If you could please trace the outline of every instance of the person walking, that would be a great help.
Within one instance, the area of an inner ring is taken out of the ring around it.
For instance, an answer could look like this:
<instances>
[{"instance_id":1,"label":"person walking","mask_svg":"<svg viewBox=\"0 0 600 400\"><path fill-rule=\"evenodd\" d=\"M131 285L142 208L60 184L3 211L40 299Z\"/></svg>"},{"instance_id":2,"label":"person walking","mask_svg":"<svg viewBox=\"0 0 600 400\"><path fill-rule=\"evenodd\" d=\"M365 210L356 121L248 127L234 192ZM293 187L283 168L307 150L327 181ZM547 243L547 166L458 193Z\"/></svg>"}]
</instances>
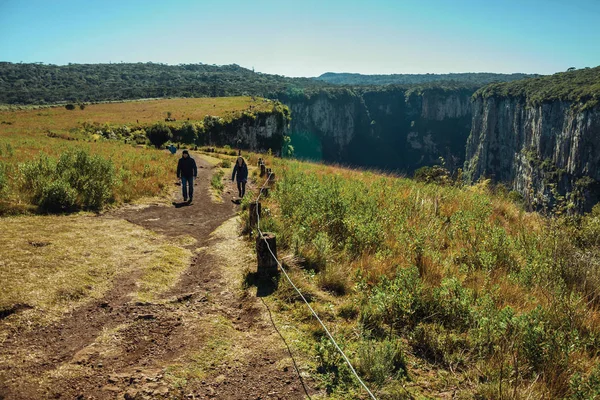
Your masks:
<instances>
[{"instance_id":1,"label":"person walking","mask_svg":"<svg viewBox=\"0 0 600 400\"><path fill-rule=\"evenodd\" d=\"M197 176L197 168L195 160L190 156L188 150L183 150L182 155L178 162L177 171L177 177L180 181L182 186L182 191L184 202L188 202L188 192L189 194L189 202L191 203L193 199L194 184L194 180Z\"/></svg>"},{"instance_id":2,"label":"person walking","mask_svg":"<svg viewBox=\"0 0 600 400\"><path fill-rule=\"evenodd\" d=\"M248 176L248 168L244 158L240 156L238 157L234 167L231 179L233 181L236 176L237 185L240 199L244 197L245 193L245 189Z\"/></svg>"}]
</instances>

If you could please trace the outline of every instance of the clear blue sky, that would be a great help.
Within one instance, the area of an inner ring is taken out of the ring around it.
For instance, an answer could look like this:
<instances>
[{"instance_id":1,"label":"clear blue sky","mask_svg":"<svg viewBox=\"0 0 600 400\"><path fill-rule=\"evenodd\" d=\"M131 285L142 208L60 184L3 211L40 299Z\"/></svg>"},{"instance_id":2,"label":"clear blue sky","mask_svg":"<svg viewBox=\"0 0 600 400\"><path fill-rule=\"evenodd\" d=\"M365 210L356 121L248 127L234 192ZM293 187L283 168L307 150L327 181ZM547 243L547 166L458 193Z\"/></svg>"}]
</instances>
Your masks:
<instances>
[{"instance_id":1,"label":"clear blue sky","mask_svg":"<svg viewBox=\"0 0 600 400\"><path fill-rule=\"evenodd\" d=\"M113 1L77 0L0 0L0 61L49 63L54 64L81 63L140 62L227 64L235 63L261 72L295 76L316 76L328 71L341 72L377 73L520 72L549 74L572 67L600 66L600 0L377 0L365 1L343 0L255 0L251 1L231 0Z\"/></svg>"}]
</instances>

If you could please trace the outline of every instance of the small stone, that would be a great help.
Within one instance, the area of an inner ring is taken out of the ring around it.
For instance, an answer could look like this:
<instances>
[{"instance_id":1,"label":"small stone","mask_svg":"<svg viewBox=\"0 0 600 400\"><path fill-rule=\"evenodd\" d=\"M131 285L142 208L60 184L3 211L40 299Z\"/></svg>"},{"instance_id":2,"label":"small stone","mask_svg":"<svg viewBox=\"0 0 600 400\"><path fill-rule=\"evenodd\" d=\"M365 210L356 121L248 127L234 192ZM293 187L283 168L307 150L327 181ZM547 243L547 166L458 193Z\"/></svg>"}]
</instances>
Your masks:
<instances>
[{"instance_id":1,"label":"small stone","mask_svg":"<svg viewBox=\"0 0 600 400\"><path fill-rule=\"evenodd\" d=\"M101 390L105 391L116 392L120 392L121 390L120 388L114 385L107 385L101 388L103 389Z\"/></svg>"},{"instance_id":2,"label":"small stone","mask_svg":"<svg viewBox=\"0 0 600 400\"><path fill-rule=\"evenodd\" d=\"M138 391L134 389L130 389L125 393L124 398L126 400L133 400L137 397Z\"/></svg>"}]
</instances>

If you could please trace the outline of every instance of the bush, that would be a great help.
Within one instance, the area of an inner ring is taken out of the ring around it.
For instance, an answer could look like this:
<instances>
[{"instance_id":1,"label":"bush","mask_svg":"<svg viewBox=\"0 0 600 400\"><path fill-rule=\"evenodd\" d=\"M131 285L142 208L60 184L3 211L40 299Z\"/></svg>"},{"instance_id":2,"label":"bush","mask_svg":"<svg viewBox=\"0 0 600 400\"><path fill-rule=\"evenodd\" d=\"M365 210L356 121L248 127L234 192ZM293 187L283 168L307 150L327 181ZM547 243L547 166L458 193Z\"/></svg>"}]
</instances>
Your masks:
<instances>
[{"instance_id":1,"label":"bush","mask_svg":"<svg viewBox=\"0 0 600 400\"><path fill-rule=\"evenodd\" d=\"M416 170L414 174L414 179L420 182L431 183L446 184L451 183L451 175L449 171L445 168L441 166L425 166Z\"/></svg>"},{"instance_id":2,"label":"bush","mask_svg":"<svg viewBox=\"0 0 600 400\"><path fill-rule=\"evenodd\" d=\"M75 110L75 105L73 104L68 104L64 106L66 107L65 108L68 110Z\"/></svg>"},{"instance_id":3,"label":"bush","mask_svg":"<svg viewBox=\"0 0 600 400\"><path fill-rule=\"evenodd\" d=\"M412 333L411 344L416 353L431 362L454 368L460 367L466 364L465 354L466 350L470 348L469 343L465 336L456 333L446 329L443 325L432 323L420 323Z\"/></svg>"},{"instance_id":4,"label":"bush","mask_svg":"<svg viewBox=\"0 0 600 400\"><path fill-rule=\"evenodd\" d=\"M88 152L84 150L68 151L62 154L56 166L56 172L61 178L66 180L77 192L78 204L84 208L95 209L99 209L103 206L112 198L115 181L115 171L112 162L104 159L99 156L90 156Z\"/></svg>"},{"instance_id":5,"label":"bush","mask_svg":"<svg viewBox=\"0 0 600 400\"><path fill-rule=\"evenodd\" d=\"M58 162L41 153L37 160L19 164L20 177L20 188L29 198L32 203L38 205L46 211L65 211L76 207L97 210L101 208L113 199L113 193L116 181L115 169L111 161L96 155L92 156L85 149L66 151L60 157Z\"/></svg>"},{"instance_id":6,"label":"bush","mask_svg":"<svg viewBox=\"0 0 600 400\"><path fill-rule=\"evenodd\" d=\"M177 132L178 138L182 143L189 144L193 144L197 142L198 136L198 131L195 125L187 121Z\"/></svg>"},{"instance_id":7,"label":"bush","mask_svg":"<svg viewBox=\"0 0 600 400\"><path fill-rule=\"evenodd\" d=\"M220 192L224 190L224 185L222 181L222 177L224 176L224 172L221 170L219 170L212 176L211 181L211 186L215 189Z\"/></svg>"},{"instance_id":8,"label":"bush","mask_svg":"<svg viewBox=\"0 0 600 400\"><path fill-rule=\"evenodd\" d=\"M223 168L231 168L232 164L230 160L229 159L225 159L221 161L220 166Z\"/></svg>"},{"instance_id":9,"label":"bush","mask_svg":"<svg viewBox=\"0 0 600 400\"><path fill-rule=\"evenodd\" d=\"M417 314L422 308L422 284L419 278L417 267L399 269L394 280L383 276L377 285L369 292L364 293L365 298L363 301L364 305L361 310L360 320L367 330L383 334L388 330L392 333L398 329L411 329L415 324ZM389 326L387 330L384 325Z\"/></svg>"},{"instance_id":10,"label":"bush","mask_svg":"<svg viewBox=\"0 0 600 400\"><path fill-rule=\"evenodd\" d=\"M581 373L577 373L571 378L570 387L572 393L569 399L574 400L583 400L600 398L600 365L597 365L586 378Z\"/></svg>"},{"instance_id":11,"label":"bush","mask_svg":"<svg viewBox=\"0 0 600 400\"><path fill-rule=\"evenodd\" d=\"M147 136L151 143L157 148L158 148L168 141L174 139L170 128L166 125L162 123L158 123L150 127L147 132Z\"/></svg>"},{"instance_id":12,"label":"bush","mask_svg":"<svg viewBox=\"0 0 600 400\"><path fill-rule=\"evenodd\" d=\"M43 187L39 201L39 205L42 210L50 212L63 212L71 210L75 206L77 199L77 191L71 187L68 182L61 180L57 180Z\"/></svg>"},{"instance_id":13,"label":"bush","mask_svg":"<svg viewBox=\"0 0 600 400\"><path fill-rule=\"evenodd\" d=\"M404 374L406 370L406 364L399 340L385 340L380 342L372 341L362 342L357 354L356 368L366 380L382 385L388 378L395 377L400 374Z\"/></svg>"}]
</instances>

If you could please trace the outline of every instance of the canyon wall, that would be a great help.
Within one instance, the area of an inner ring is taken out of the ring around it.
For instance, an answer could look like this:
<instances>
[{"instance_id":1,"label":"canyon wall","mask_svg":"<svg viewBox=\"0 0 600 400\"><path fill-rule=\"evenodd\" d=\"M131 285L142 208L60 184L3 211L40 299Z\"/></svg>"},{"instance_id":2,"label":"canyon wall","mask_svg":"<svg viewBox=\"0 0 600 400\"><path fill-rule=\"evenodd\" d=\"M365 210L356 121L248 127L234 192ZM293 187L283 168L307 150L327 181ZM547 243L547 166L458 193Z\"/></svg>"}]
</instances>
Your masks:
<instances>
[{"instance_id":1,"label":"canyon wall","mask_svg":"<svg viewBox=\"0 0 600 400\"><path fill-rule=\"evenodd\" d=\"M522 195L528 205L535 209L548 209L559 205L579 211L588 211L600 198L600 106L586 107L575 101L554 100L535 105L528 103L525 97L485 96L479 93L474 96L472 107L473 116L471 133L467 141L465 169L468 180L474 182L482 178L489 178L496 182L502 182Z\"/></svg>"},{"instance_id":2,"label":"canyon wall","mask_svg":"<svg viewBox=\"0 0 600 400\"><path fill-rule=\"evenodd\" d=\"M438 163L442 156L450 170L463 165L464 158L464 147L470 130L471 116L471 104L470 100L473 90L465 89L427 89L413 90L389 87L370 90L345 89L321 91L310 95L280 98L291 110L291 120L290 133L297 157L411 173L420 167Z\"/></svg>"}]
</instances>

